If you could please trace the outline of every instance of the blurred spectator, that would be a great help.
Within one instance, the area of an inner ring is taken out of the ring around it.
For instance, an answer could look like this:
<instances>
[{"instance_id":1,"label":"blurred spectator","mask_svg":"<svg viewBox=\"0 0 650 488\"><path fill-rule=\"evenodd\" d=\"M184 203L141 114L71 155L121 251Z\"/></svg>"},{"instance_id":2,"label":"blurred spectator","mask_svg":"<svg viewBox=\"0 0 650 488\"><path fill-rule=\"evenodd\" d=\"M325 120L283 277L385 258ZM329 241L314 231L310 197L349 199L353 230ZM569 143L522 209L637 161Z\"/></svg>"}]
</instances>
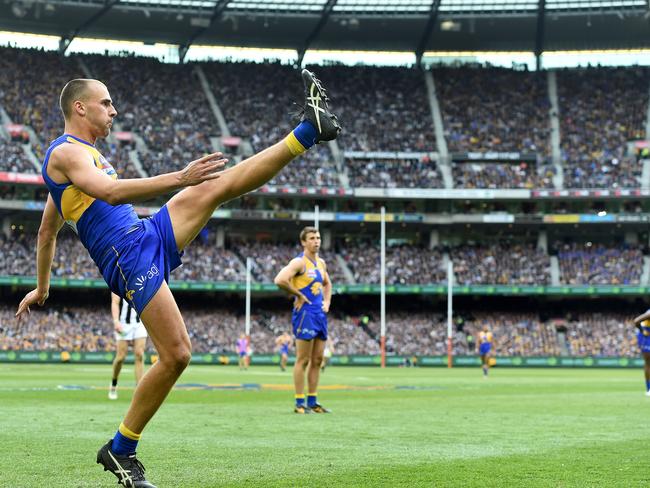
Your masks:
<instances>
[{"instance_id":1,"label":"blurred spectator","mask_svg":"<svg viewBox=\"0 0 650 488\"><path fill-rule=\"evenodd\" d=\"M444 123L446 139L451 152L514 152L538 154L542 160L548 159L550 152L550 135L549 102L546 85L546 74L542 72L515 71L511 69L491 67L487 68L464 67L460 68L435 68L433 72Z\"/></svg>"},{"instance_id":2,"label":"blurred spectator","mask_svg":"<svg viewBox=\"0 0 650 488\"><path fill-rule=\"evenodd\" d=\"M650 83L650 71L646 68L599 68L561 70L558 75L558 92L560 112L561 147L564 166L564 186L570 188L637 188L641 186L640 180L642 168L634 156L627 156L627 141L645 139L645 126L648 103L648 87Z\"/></svg>"},{"instance_id":3,"label":"blurred spectator","mask_svg":"<svg viewBox=\"0 0 650 488\"><path fill-rule=\"evenodd\" d=\"M593 244L589 242L585 244L572 243L568 244L555 243L558 254L562 283L569 284L639 284L643 268L643 255L641 250L630 246L608 247L603 244Z\"/></svg>"}]
</instances>

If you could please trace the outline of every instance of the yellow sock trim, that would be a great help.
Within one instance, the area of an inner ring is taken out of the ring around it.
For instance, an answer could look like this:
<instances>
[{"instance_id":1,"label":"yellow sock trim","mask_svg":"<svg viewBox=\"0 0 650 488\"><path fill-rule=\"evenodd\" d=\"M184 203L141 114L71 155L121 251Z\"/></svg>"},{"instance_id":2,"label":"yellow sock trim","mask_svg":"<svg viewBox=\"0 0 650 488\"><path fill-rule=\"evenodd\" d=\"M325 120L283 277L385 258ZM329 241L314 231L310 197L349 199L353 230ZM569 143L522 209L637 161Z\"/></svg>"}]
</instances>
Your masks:
<instances>
[{"instance_id":1,"label":"yellow sock trim","mask_svg":"<svg viewBox=\"0 0 650 488\"><path fill-rule=\"evenodd\" d=\"M304 399L305 397L305 395L303 394L296 394L295 397L297 399Z\"/></svg>"},{"instance_id":2,"label":"yellow sock trim","mask_svg":"<svg viewBox=\"0 0 650 488\"><path fill-rule=\"evenodd\" d=\"M306 150L304 146L300 143L292 131L284 140L291 153L296 156L303 154Z\"/></svg>"},{"instance_id":3,"label":"yellow sock trim","mask_svg":"<svg viewBox=\"0 0 650 488\"><path fill-rule=\"evenodd\" d=\"M309 393L308 396L317 396L317 393Z\"/></svg>"},{"instance_id":4,"label":"yellow sock trim","mask_svg":"<svg viewBox=\"0 0 650 488\"><path fill-rule=\"evenodd\" d=\"M141 434L138 434L128 429L122 422L119 427L119 432L124 436L132 440L139 441L141 437Z\"/></svg>"}]
</instances>

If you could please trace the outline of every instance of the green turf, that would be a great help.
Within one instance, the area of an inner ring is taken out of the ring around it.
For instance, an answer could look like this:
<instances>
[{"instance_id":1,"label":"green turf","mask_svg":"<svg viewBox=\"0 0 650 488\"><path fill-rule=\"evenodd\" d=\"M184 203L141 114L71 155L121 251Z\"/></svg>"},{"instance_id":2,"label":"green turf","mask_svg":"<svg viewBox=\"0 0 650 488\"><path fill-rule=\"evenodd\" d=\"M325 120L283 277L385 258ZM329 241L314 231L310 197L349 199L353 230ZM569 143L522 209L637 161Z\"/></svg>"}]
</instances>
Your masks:
<instances>
[{"instance_id":1,"label":"green turf","mask_svg":"<svg viewBox=\"0 0 650 488\"><path fill-rule=\"evenodd\" d=\"M529 487L646 486L650 485L645 449L648 437L647 419L650 400L643 395L641 370L573 370L495 369L486 381L478 369L379 369L378 368L329 368L323 376L322 385L346 385L353 388L321 391L321 401L335 412L330 415L297 416L292 413L292 391L267 388L259 390L175 390L144 433L139 452L150 478L159 487L302 487L349 486L420 487L441 486L478 487L522 486ZM122 391L118 402L108 402L105 389L110 375L108 366L1 364L0 369L0 487L113 487L117 480L94 463L96 451L112 435L128 405L131 391ZM234 367L193 366L186 371L179 383L290 385L291 375L266 366L242 372ZM78 391L57 390L58 385L76 385L98 388ZM132 385L132 369L124 370L124 386Z\"/></svg>"}]
</instances>

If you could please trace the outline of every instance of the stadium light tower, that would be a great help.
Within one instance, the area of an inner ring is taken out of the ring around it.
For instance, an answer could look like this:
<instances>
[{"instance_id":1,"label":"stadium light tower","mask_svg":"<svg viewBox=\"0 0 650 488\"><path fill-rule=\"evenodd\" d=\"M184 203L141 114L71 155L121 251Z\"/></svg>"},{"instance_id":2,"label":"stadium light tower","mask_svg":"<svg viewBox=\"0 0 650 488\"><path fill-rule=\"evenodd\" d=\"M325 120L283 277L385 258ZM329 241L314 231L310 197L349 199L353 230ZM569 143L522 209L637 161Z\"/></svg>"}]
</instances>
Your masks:
<instances>
[{"instance_id":1,"label":"stadium light tower","mask_svg":"<svg viewBox=\"0 0 650 488\"><path fill-rule=\"evenodd\" d=\"M538 72L542 67L541 58L543 51L544 47L545 27L545 10L546 0L539 0L538 6L537 19L536 38L535 47L536 69Z\"/></svg>"},{"instance_id":2,"label":"stadium light tower","mask_svg":"<svg viewBox=\"0 0 650 488\"><path fill-rule=\"evenodd\" d=\"M433 0L431 6L428 20L415 53L416 55L416 63L419 68L421 65L422 58L432 34L437 20L439 7L442 0Z\"/></svg>"},{"instance_id":3,"label":"stadium light tower","mask_svg":"<svg viewBox=\"0 0 650 488\"><path fill-rule=\"evenodd\" d=\"M297 49L298 57L296 64L299 69L302 64L306 51L318 36L326 24L332 11L336 5L338 0L328 0L324 6L319 20L317 24L305 41L301 47Z\"/></svg>"},{"instance_id":4,"label":"stadium light tower","mask_svg":"<svg viewBox=\"0 0 650 488\"><path fill-rule=\"evenodd\" d=\"M210 20L206 26L196 29L188 39L182 44L178 46L179 63L183 63L190 47L196 39L210 29L215 22L220 19L229 4L230 0L220 0L215 3Z\"/></svg>"},{"instance_id":5,"label":"stadium light tower","mask_svg":"<svg viewBox=\"0 0 650 488\"><path fill-rule=\"evenodd\" d=\"M77 27L66 36L61 37L59 44L59 54L64 55L74 38L94 24L98 20L112 9L112 7L118 4L122 0L112 0L106 2L104 6L98 11Z\"/></svg>"}]
</instances>

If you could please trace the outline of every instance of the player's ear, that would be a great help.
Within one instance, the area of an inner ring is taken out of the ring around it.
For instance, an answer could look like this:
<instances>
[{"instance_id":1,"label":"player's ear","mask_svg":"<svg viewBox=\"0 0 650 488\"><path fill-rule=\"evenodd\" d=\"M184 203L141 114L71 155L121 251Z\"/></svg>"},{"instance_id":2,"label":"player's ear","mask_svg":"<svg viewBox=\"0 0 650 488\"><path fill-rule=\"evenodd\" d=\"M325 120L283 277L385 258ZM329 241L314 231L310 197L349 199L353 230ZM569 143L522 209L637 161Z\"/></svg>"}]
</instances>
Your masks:
<instances>
[{"instance_id":1,"label":"player's ear","mask_svg":"<svg viewBox=\"0 0 650 488\"><path fill-rule=\"evenodd\" d=\"M84 103L83 102L79 100L75 100L73 103L73 108L77 114L81 116L85 116L86 112L86 108Z\"/></svg>"}]
</instances>

